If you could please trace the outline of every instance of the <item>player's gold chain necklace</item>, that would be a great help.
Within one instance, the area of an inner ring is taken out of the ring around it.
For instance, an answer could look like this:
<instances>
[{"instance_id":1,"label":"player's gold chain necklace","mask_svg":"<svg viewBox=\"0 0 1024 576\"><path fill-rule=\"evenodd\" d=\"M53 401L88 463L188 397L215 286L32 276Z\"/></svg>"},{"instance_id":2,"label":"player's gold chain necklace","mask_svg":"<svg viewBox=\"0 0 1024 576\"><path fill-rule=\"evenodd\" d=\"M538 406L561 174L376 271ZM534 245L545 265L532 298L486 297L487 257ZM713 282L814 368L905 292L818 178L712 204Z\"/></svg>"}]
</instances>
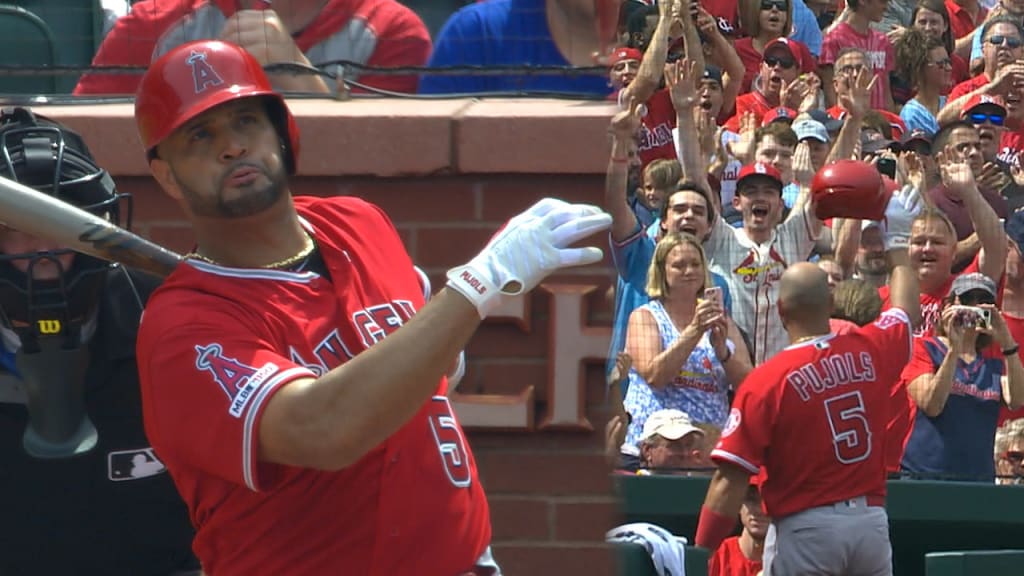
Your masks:
<instances>
[{"instance_id":1,"label":"player's gold chain necklace","mask_svg":"<svg viewBox=\"0 0 1024 576\"><path fill-rule=\"evenodd\" d=\"M799 338L791 343L791 345L794 345L819 338L826 335L824 334L817 335L812 335L806 336Z\"/></svg>"},{"instance_id":2,"label":"player's gold chain necklace","mask_svg":"<svg viewBox=\"0 0 1024 576\"><path fill-rule=\"evenodd\" d=\"M308 233L304 232L304 247L295 255L258 267L268 269L283 269L292 267L308 258L316 248L316 244ZM221 265L220 263L195 251L186 254L185 258L194 258L215 265Z\"/></svg>"}]
</instances>

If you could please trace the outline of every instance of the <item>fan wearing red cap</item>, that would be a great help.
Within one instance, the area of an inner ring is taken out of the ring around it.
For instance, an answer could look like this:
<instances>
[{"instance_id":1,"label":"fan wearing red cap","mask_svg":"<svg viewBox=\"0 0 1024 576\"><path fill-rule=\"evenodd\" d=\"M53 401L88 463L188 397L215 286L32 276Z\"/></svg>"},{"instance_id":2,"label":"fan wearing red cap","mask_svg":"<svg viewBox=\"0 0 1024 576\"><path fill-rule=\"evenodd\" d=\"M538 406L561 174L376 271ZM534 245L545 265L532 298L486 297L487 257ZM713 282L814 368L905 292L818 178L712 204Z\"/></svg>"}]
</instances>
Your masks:
<instances>
[{"instance_id":1,"label":"fan wearing red cap","mask_svg":"<svg viewBox=\"0 0 1024 576\"><path fill-rule=\"evenodd\" d=\"M759 125L771 109L784 108L798 110L802 107L804 95L797 89L790 88L786 102L781 101L782 87L797 82L804 65L804 54L797 42L784 37L770 43L765 49L759 65L759 80L752 85L752 90L739 96L736 101L736 115L726 122L726 127L733 132L738 132L740 120L745 112L752 111Z\"/></svg>"},{"instance_id":2,"label":"fan wearing red cap","mask_svg":"<svg viewBox=\"0 0 1024 576\"><path fill-rule=\"evenodd\" d=\"M734 44L735 51L744 65L745 73L740 88L743 93L749 92L755 79L760 72L761 63L768 46L781 39L789 43L793 54L802 72L808 73L817 71L813 55L804 43L786 37L793 26L793 3L788 0L745 0L742 28L748 36L736 40ZM753 7L757 9L756 14L749 11Z\"/></svg>"},{"instance_id":3,"label":"fan wearing red cap","mask_svg":"<svg viewBox=\"0 0 1024 576\"><path fill-rule=\"evenodd\" d=\"M637 150L643 167L657 159L676 159L676 151L671 131L676 125L676 113L667 88L661 88L662 76L669 50L673 20L670 12L671 2L663 2L658 5L658 20L644 53L635 48L621 47L613 51L611 59L610 82L617 93L613 96L624 111L633 102L639 103L642 116L641 126L637 141ZM616 66L623 68L620 73L616 71ZM630 75L629 70L635 66L635 71Z\"/></svg>"},{"instance_id":4,"label":"fan wearing red cap","mask_svg":"<svg viewBox=\"0 0 1024 576\"><path fill-rule=\"evenodd\" d=\"M613 89L617 92L627 86L635 79L638 72L643 55L641 51L635 48L625 47L621 47L614 50L609 60L609 81ZM611 97L616 98L617 94Z\"/></svg>"},{"instance_id":5,"label":"fan wearing red cap","mask_svg":"<svg viewBox=\"0 0 1024 576\"><path fill-rule=\"evenodd\" d=\"M985 94L974 94L968 98L961 111L961 119L974 125L977 130L981 145L981 152L985 162L995 162L999 151L999 146L1005 129L1007 117L1007 111L1005 103L1001 97Z\"/></svg>"},{"instance_id":6,"label":"fan wearing red cap","mask_svg":"<svg viewBox=\"0 0 1024 576\"><path fill-rule=\"evenodd\" d=\"M827 103L832 107L838 103L832 79L841 75L855 74L855 69L845 69L853 63L845 63L840 65L837 61L842 53L851 48L860 50L864 56L859 65L869 67L877 79L871 99L871 105L874 109L890 111L895 109L890 86L889 75L895 68L895 55L893 46L886 35L871 28L872 22L880 22L886 10L886 3L852 0L848 0L847 4L850 14L848 20L837 25L824 37L819 62Z\"/></svg>"}]
</instances>

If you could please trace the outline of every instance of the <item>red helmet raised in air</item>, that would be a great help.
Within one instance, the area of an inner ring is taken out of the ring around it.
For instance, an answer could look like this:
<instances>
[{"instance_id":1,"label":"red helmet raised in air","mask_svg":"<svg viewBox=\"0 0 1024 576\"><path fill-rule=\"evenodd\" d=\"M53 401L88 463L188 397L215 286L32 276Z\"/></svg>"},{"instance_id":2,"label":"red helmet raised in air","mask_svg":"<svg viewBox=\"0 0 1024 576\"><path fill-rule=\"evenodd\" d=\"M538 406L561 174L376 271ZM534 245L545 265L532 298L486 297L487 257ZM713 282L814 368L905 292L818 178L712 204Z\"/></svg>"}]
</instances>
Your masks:
<instances>
[{"instance_id":1,"label":"red helmet raised in air","mask_svg":"<svg viewBox=\"0 0 1024 576\"><path fill-rule=\"evenodd\" d=\"M299 134L297 126L282 96L274 91L262 67L255 58L240 46L215 40L204 40L184 44L175 48L153 62L141 80L135 99L135 116L140 137L150 159L154 158L156 146L189 120L220 104L241 98L262 97L267 103L267 111L280 136L285 154L285 163L289 174L295 174L299 151Z\"/></svg>"},{"instance_id":2,"label":"red helmet raised in air","mask_svg":"<svg viewBox=\"0 0 1024 576\"><path fill-rule=\"evenodd\" d=\"M811 186L811 193L815 203L816 216L822 220L837 217L877 220L882 220L891 194L885 187L882 177L876 167L862 161L852 160L841 160L825 165L814 177Z\"/></svg>"}]
</instances>

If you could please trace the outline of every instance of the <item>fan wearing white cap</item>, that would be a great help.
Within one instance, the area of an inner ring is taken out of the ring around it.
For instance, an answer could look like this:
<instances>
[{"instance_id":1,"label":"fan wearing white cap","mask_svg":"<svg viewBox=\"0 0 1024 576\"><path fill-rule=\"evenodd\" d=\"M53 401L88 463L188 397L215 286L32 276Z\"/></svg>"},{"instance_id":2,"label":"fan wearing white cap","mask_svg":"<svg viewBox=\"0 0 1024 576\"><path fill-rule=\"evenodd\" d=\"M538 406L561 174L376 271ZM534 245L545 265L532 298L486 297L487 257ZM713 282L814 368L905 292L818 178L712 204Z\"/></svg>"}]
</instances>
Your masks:
<instances>
[{"instance_id":1,"label":"fan wearing white cap","mask_svg":"<svg viewBox=\"0 0 1024 576\"><path fill-rule=\"evenodd\" d=\"M691 419L685 412L675 409L662 409L651 414L644 424L640 442L640 470L655 470L662 469L673 470L701 468L703 460L702 443L705 435L702 429L695 426Z\"/></svg>"}]
</instances>

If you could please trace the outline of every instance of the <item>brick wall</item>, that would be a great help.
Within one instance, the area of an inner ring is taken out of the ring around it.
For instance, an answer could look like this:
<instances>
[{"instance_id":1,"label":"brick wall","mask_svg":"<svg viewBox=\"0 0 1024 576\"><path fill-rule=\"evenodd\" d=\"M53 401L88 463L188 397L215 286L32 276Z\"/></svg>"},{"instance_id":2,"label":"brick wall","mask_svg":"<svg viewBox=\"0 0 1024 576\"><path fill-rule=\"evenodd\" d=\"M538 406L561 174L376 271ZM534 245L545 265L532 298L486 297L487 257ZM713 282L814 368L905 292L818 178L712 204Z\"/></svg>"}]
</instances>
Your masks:
<instances>
[{"instance_id":1,"label":"brick wall","mask_svg":"<svg viewBox=\"0 0 1024 576\"><path fill-rule=\"evenodd\" d=\"M436 289L443 285L444 271L473 257L503 222L544 195L597 204L601 201L607 107L559 102L503 102L491 105L461 101L428 102L397 114L390 103L302 103L294 107L303 135L302 172L292 183L293 194L357 195L381 206L393 220L415 262L428 273ZM607 420L602 364L595 360L585 364L585 412L593 430L467 431L492 508L495 554L508 575L611 575L613 561L602 545L604 532L614 524L616 511L602 457L603 429ZM111 171L121 190L134 193L134 229L148 238L183 254L191 248L192 236L178 206L151 181L133 132L130 107L116 106L50 108L42 113L64 120L83 134L101 163ZM534 423L544 422L551 353L548 314L552 295L539 289L530 296L527 322L487 321L467 347L468 370L459 391L472 394L515 394L532 385L535 390ZM549 282L596 286L584 303L586 323L609 332L611 311L604 295L612 277L608 263L557 275ZM571 148L552 136L552 117L565 117L556 133L592 131L594 136Z\"/></svg>"}]
</instances>

